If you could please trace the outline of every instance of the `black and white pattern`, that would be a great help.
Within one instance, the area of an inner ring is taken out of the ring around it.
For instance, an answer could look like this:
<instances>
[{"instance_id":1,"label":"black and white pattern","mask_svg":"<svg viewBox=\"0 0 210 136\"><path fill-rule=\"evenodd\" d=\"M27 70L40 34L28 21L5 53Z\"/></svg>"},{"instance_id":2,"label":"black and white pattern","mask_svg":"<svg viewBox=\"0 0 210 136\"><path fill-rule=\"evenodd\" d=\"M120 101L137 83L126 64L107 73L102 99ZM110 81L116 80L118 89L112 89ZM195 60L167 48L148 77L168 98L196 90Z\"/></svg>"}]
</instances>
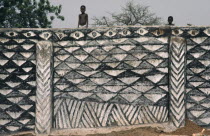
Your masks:
<instances>
[{"instance_id":1,"label":"black and white pattern","mask_svg":"<svg viewBox=\"0 0 210 136\"><path fill-rule=\"evenodd\" d=\"M69 99L56 99L55 104L54 102L55 106L56 107L54 111L56 115L54 119L54 127L58 129L67 128L90 128L103 127L120 126L133 125L151 123L164 122L168 121L168 110L166 106L138 106L119 104L106 103L90 102L75 100L73 97L72 99L68 98Z\"/></svg>"},{"instance_id":2,"label":"black and white pattern","mask_svg":"<svg viewBox=\"0 0 210 136\"><path fill-rule=\"evenodd\" d=\"M210 95L209 97L210 91L210 45L209 47L210 40L209 35L210 37L210 29L208 28L204 28L200 29L196 29L189 31L190 36L187 39L187 85L186 83L187 91L187 108L188 110L187 115L189 119L193 121L200 126L209 127L210 123ZM191 34L193 33L194 35Z\"/></svg>"},{"instance_id":3,"label":"black and white pattern","mask_svg":"<svg viewBox=\"0 0 210 136\"><path fill-rule=\"evenodd\" d=\"M52 72L53 68L52 63L52 49L53 51L52 43L48 41L39 41L37 44L36 53L36 57L37 63L36 67L37 67L36 75L37 77L36 81L37 81L36 100L36 117L35 130L37 134L49 134L51 130L52 124Z\"/></svg>"},{"instance_id":4,"label":"black and white pattern","mask_svg":"<svg viewBox=\"0 0 210 136\"><path fill-rule=\"evenodd\" d=\"M35 44L33 40L27 40L24 36L20 37L17 32L7 32L1 33L0 44L0 135L4 133L13 132L26 131L34 129L35 115L35 102L36 80L36 72L35 49Z\"/></svg>"},{"instance_id":5,"label":"black and white pattern","mask_svg":"<svg viewBox=\"0 0 210 136\"><path fill-rule=\"evenodd\" d=\"M210 50L209 46L210 40L210 28L204 27L164 27L114 27L116 28L80 29L68 29L64 30L52 29L0 29L0 134L32 130L36 128L36 134L50 133L52 127L59 129L66 128L87 128L132 125L146 123L170 122L177 128L184 126L184 120L186 117L200 125L206 127L210 126L210 103L209 99L210 81ZM50 47L44 51L40 50L36 50L40 41L47 45L53 45L53 51ZM35 118L35 100L37 104L36 108L37 113ZM37 57L36 52L43 55L43 57ZM44 53L46 51L53 56L50 56ZM188 115L185 117L186 109Z\"/></svg>"},{"instance_id":6,"label":"black and white pattern","mask_svg":"<svg viewBox=\"0 0 210 136\"><path fill-rule=\"evenodd\" d=\"M170 40L170 79L169 77L170 83L169 82L170 87L169 92L170 99L169 103L170 117L169 115L172 124L177 128L184 127L185 123L185 117L186 111L185 102L185 94L186 90L185 85L186 76L185 72L186 68L186 60L185 62L186 54L186 43L185 39L181 37L177 37L173 36Z\"/></svg>"},{"instance_id":7,"label":"black and white pattern","mask_svg":"<svg viewBox=\"0 0 210 136\"><path fill-rule=\"evenodd\" d=\"M109 104L117 106L134 105L139 107L144 106L148 106L152 109L152 106L161 106L166 108L168 104L168 41L167 37L157 37L159 38L139 35L134 38L106 39L102 39L94 41L93 40L67 41L58 41L54 46L54 95L56 103L54 108L57 109L54 113L55 121L53 126L61 128L67 125L58 124L60 118L67 114L62 110L66 109L68 113L80 114L78 118L78 124L73 126L78 128L81 123L82 118L86 118L87 120L91 120L91 116L85 116L86 112L92 112L84 109L84 105L91 105L94 102L99 105ZM124 111L119 108L114 108L116 112L124 114L125 120L131 123L117 124L114 125L127 125L132 124L126 115L128 113L132 111L134 112L131 107L128 111ZM106 115L95 116L96 119L102 118L107 115L108 117L104 125L96 125L96 127L109 126L108 123L111 119L112 111L106 110ZM63 104L63 99L77 103L81 102L85 104L74 108L69 109L67 105ZM71 34L71 37L79 39L85 36L82 32L77 31ZM116 36L116 32L113 30L104 31L104 35L110 38ZM161 119L152 120L155 122L163 122L167 120L167 114L161 114ZM87 34L93 37L101 36L102 34L94 32ZM118 33L122 35L125 34L131 35L131 29ZM136 30L136 33L145 33L146 29ZM66 119L63 123L69 124L70 120ZM91 125L83 125L80 127L91 127ZM154 30L154 35L162 34L162 31L158 34ZM136 124L146 123L141 121ZM96 110L89 114L95 114ZM71 118L72 114L68 114L69 118ZM145 118L143 115L138 118ZM67 107L60 108L61 105ZM98 109L99 112L103 106ZM117 122L115 117L113 121ZM153 113L149 113L154 117ZM152 121L150 118L150 124Z\"/></svg>"}]
</instances>

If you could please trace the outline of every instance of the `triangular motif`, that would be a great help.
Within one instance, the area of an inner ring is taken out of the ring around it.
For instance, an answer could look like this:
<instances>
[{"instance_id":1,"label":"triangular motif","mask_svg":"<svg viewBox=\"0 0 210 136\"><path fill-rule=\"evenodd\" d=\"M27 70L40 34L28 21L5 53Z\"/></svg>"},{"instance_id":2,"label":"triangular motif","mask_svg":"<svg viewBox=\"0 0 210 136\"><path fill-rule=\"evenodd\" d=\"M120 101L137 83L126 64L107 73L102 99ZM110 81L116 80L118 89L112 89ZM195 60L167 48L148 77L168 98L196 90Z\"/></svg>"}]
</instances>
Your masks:
<instances>
[{"instance_id":1,"label":"triangular motif","mask_svg":"<svg viewBox=\"0 0 210 136\"><path fill-rule=\"evenodd\" d=\"M21 82L6 82L6 84L10 86L12 88L13 88L21 84Z\"/></svg>"},{"instance_id":2,"label":"triangular motif","mask_svg":"<svg viewBox=\"0 0 210 136\"><path fill-rule=\"evenodd\" d=\"M101 98L103 101L107 101L116 96L118 94L108 93L110 94L106 93L108 94L98 93L97 92L97 96Z\"/></svg>"},{"instance_id":3,"label":"triangular motif","mask_svg":"<svg viewBox=\"0 0 210 136\"><path fill-rule=\"evenodd\" d=\"M25 52L21 52L19 53L27 59L30 58L33 54L34 53Z\"/></svg>"},{"instance_id":4,"label":"triangular motif","mask_svg":"<svg viewBox=\"0 0 210 136\"><path fill-rule=\"evenodd\" d=\"M84 86L79 86L77 87L86 92L94 90L97 86L89 86L85 85L87 86L83 85Z\"/></svg>"},{"instance_id":5,"label":"triangular motif","mask_svg":"<svg viewBox=\"0 0 210 136\"><path fill-rule=\"evenodd\" d=\"M164 46L165 45L144 45L142 46L148 50L153 52L158 50Z\"/></svg>"},{"instance_id":6,"label":"triangular motif","mask_svg":"<svg viewBox=\"0 0 210 136\"><path fill-rule=\"evenodd\" d=\"M116 54L118 55L113 55L113 57L114 57L120 61L121 61L128 55L126 54Z\"/></svg>"},{"instance_id":7,"label":"triangular motif","mask_svg":"<svg viewBox=\"0 0 210 136\"><path fill-rule=\"evenodd\" d=\"M6 57L10 58L16 53L14 52L5 52L3 53Z\"/></svg>"},{"instance_id":8,"label":"triangular motif","mask_svg":"<svg viewBox=\"0 0 210 136\"><path fill-rule=\"evenodd\" d=\"M90 53L98 47L86 47L88 48L83 48L83 50L84 50L89 53Z\"/></svg>"},{"instance_id":9,"label":"triangular motif","mask_svg":"<svg viewBox=\"0 0 210 136\"><path fill-rule=\"evenodd\" d=\"M167 94L144 94L145 98L146 96L147 98L155 103L165 96Z\"/></svg>"},{"instance_id":10,"label":"triangular motif","mask_svg":"<svg viewBox=\"0 0 210 136\"><path fill-rule=\"evenodd\" d=\"M114 48L116 47L114 46L104 46L103 49L108 52L109 51L113 49Z\"/></svg>"},{"instance_id":11,"label":"triangular motif","mask_svg":"<svg viewBox=\"0 0 210 136\"><path fill-rule=\"evenodd\" d=\"M117 76L125 71L126 70L105 70L104 72L112 76Z\"/></svg>"},{"instance_id":12,"label":"triangular motif","mask_svg":"<svg viewBox=\"0 0 210 136\"><path fill-rule=\"evenodd\" d=\"M146 56L148 54L144 53L134 53L136 54L132 54L132 55L140 60Z\"/></svg>"},{"instance_id":13,"label":"triangular motif","mask_svg":"<svg viewBox=\"0 0 210 136\"><path fill-rule=\"evenodd\" d=\"M154 87L152 86L140 86L136 85L131 87L141 92L143 92L143 93L148 91Z\"/></svg>"},{"instance_id":14,"label":"triangular motif","mask_svg":"<svg viewBox=\"0 0 210 136\"><path fill-rule=\"evenodd\" d=\"M101 85L106 83L112 79L102 78L91 78L90 80L95 83Z\"/></svg>"},{"instance_id":15,"label":"triangular motif","mask_svg":"<svg viewBox=\"0 0 210 136\"><path fill-rule=\"evenodd\" d=\"M114 85L116 86L105 86L103 87L111 92L114 92L115 93L119 91L124 88L124 86L120 86Z\"/></svg>"},{"instance_id":16,"label":"triangular motif","mask_svg":"<svg viewBox=\"0 0 210 136\"><path fill-rule=\"evenodd\" d=\"M68 66L69 67L73 69L79 68L78 67L82 64L80 63L70 63L66 62L66 63Z\"/></svg>"},{"instance_id":17,"label":"triangular motif","mask_svg":"<svg viewBox=\"0 0 210 136\"><path fill-rule=\"evenodd\" d=\"M206 112L205 110L201 111L191 111L193 110L190 111L193 115L194 116L197 118L202 115L202 114Z\"/></svg>"},{"instance_id":18,"label":"triangular motif","mask_svg":"<svg viewBox=\"0 0 210 136\"><path fill-rule=\"evenodd\" d=\"M210 118L208 117L206 118L199 119L200 121L206 124L209 124L210 122Z\"/></svg>"},{"instance_id":19,"label":"triangular motif","mask_svg":"<svg viewBox=\"0 0 210 136\"><path fill-rule=\"evenodd\" d=\"M199 62L200 62L207 67L208 66L210 65L210 61L208 60L199 60Z\"/></svg>"},{"instance_id":20,"label":"triangular motif","mask_svg":"<svg viewBox=\"0 0 210 136\"><path fill-rule=\"evenodd\" d=\"M89 76L94 74L98 72L99 71L76 71L79 73L87 77L89 77Z\"/></svg>"},{"instance_id":21,"label":"triangular motif","mask_svg":"<svg viewBox=\"0 0 210 136\"><path fill-rule=\"evenodd\" d=\"M134 38L135 41L136 39L136 41L141 43L144 42L148 41L150 39L147 37L142 37L138 38Z\"/></svg>"},{"instance_id":22,"label":"triangular motif","mask_svg":"<svg viewBox=\"0 0 210 136\"><path fill-rule=\"evenodd\" d=\"M20 45L26 50L32 49L31 48L35 45L31 44L26 44L24 45Z\"/></svg>"},{"instance_id":23,"label":"triangular motif","mask_svg":"<svg viewBox=\"0 0 210 136\"><path fill-rule=\"evenodd\" d=\"M5 96L12 92L14 90L10 89L0 89L0 94L5 95Z\"/></svg>"},{"instance_id":24,"label":"triangular motif","mask_svg":"<svg viewBox=\"0 0 210 136\"><path fill-rule=\"evenodd\" d=\"M83 61L89 56L87 55L75 55L75 57L81 61Z\"/></svg>"},{"instance_id":25,"label":"triangular motif","mask_svg":"<svg viewBox=\"0 0 210 136\"><path fill-rule=\"evenodd\" d=\"M70 55L57 55L59 56L55 56L60 60L63 61L67 59L69 56Z\"/></svg>"},{"instance_id":26,"label":"triangular motif","mask_svg":"<svg viewBox=\"0 0 210 136\"><path fill-rule=\"evenodd\" d=\"M210 93L210 89L208 88L199 88L199 90L200 90L207 95L209 95Z\"/></svg>"},{"instance_id":27,"label":"triangular motif","mask_svg":"<svg viewBox=\"0 0 210 136\"><path fill-rule=\"evenodd\" d=\"M127 101L132 102L138 98L138 97L142 95L140 94L120 94L121 96L127 100Z\"/></svg>"},{"instance_id":28,"label":"triangular motif","mask_svg":"<svg viewBox=\"0 0 210 136\"><path fill-rule=\"evenodd\" d=\"M0 74L0 79L6 80L5 79L10 75L4 74Z\"/></svg>"},{"instance_id":29,"label":"triangular motif","mask_svg":"<svg viewBox=\"0 0 210 136\"><path fill-rule=\"evenodd\" d=\"M17 104L24 98L22 97L13 97L9 98L6 98L13 103Z\"/></svg>"},{"instance_id":30,"label":"triangular motif","mask_svg":"<svg viewBox=\"0 0 210 136\"><path fill-rule=\"evenodd\" d=\"M162 37L160 38L156 38L157 40L162 42L163 43L168 43L168 37Z\"/></svg>"},{"instance_id":31,"label":"triangular motif","mask_svg":"<svg viewBox=\"0 0 210 136\"><path fill-rule=\"evenodd\" d=\"M81 47L67 47L69 48L64 48L64 50L69 51L67 52L71 53L75 51Z\"/></svg>"},{"instance_id":32,"label":"triangular motif","mask_svg":"<svg viewBox=\"0 0 210 136\"><path fill-rule=\"evenodd\" d=\"M66 79L69 81L75 84L78 84L86 80L84 79Z\"/></svg>"},{"instance_id":33,"label":"triangular motif","mask_svg":"<svg viewBox=\"0 0 210 136\"><path fill-rule=\"evenodd\" d=\"M157 75L147 76L148 79L154 83L158 83L165 75L159 74L155 74Z\"/></svg>"},{"instance_id":34,"label":"triangular motif","mask_svg":"<svg viewBox=\"0 0 210 136\"><path fill-rule=\"evenodd\" d=\"M117 78L126 84L128 84L128 85L133 83L139 79L139 77L127 77L123 78Z\"/></svg>"},{"instance_id":35,"label":"triangular motif","mask_svg":"<svg viewBox=\"0 0 210 136\"><path fill-rule=\"evenodd\" d=\"M112 62L114 63L106 63L106 65L111 66L109 67L115 68L121 63L119 62L115 62L117 63Z\"/></svg>"},{"instance_id":36,"label":"triangular motif","mask_svg":"<svg viewBox=\"0 0 210 136\"><path fill-rule=\"evenodd\" d=\"M122 45L124 46L120 46L118 47L126 51L129 51L136 47L135 45Z\"/></svg>"},{"instance_id":37,"label":"triangular motif","mask_svg":"<svg viewBox=\"0 0 210 136\"><path fill-rule=\"evenodd\" d=\"M194 58L198 58L202 56L202 55L206 53L204 52L199 52L195 53L190 53Z\"/></svg>"},{"instance_id":38,"label":"triangular motif","mask_svg":"<svg viewBox=\"0 0 210 136\"><path fill-rule=\"evenodd\" d=\"M164 61L160 59L150 59L146 61L148 62L152 65L156 67L161 63Z\"/></svg>"},{"instance_id":39,"label":"triangular motif","mask_svg":"<svg viewBox=\"0 0 210 136\"><path fill-rule=\"evenodd\" d=\"M138 67L139 65L142 61L125 61L123 62L133 67Z\"/></svg>"},{"instance_id":40,"label":"triangular motif","mask_svg":"<svg viewBox=\"0 0 210 136\"><path fill-rule=\"evenodd\" d=\"M87 66L95 70L100 66L100 63L90 63L86 64Z\"/></svg>"},{"instance_id":41,"label":"triangular motif","mask_svg":"<svg viewBox=\"0 0 210 136\"><path fill-rule=\"evenodd\" d=\"M1 60L0 63L1 66L3 66L10 60Z\"/></svg>"},{"instance_id":42,"label":"triangular motif","mask_svg":"<svg viewBox=\"0 0 210 136\"><path fill-rule=\"evenodd\" d=\"M24 60L13 60L13 62L19 66L23 65L26 61Z\"/></svg>"},{"instance_id":43,"label":"triangular motif","mask_svg":"<svg viewBox=\"0 0 210 136\"><path fill-rule=\"evenodd\" d=\"M191 38L192 40L198 44L200 44L206 40L208 38L206 37L199 37L195 38Z\"/></svg>"}]
</instances>

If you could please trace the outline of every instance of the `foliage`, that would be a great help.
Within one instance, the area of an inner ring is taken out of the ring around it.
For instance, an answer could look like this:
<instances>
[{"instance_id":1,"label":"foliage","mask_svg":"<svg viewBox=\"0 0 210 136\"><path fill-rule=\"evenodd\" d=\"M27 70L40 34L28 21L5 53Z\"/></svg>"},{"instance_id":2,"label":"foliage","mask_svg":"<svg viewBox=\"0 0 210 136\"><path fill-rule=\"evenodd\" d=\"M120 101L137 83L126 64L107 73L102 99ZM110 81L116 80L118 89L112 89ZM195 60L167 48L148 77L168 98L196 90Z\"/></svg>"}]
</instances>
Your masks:
<instances>
[{"instance_id":1,"label":"foliage","mask_svg":"<svg viewBox=\"0 0 210 136\"><path fill-rule=\"evenodd\" d=\"M132 1L128 2L127 2L125 6L121 8L121 13L110 13L111 17L111 19L108 17L98 17L100 18L94 17L93 19L94 23L91 25L96 26L106 26L123 25L158 25L162 23L161 18L156 16L156 14L151 12L149 9L149 6L139 5L141 4L136 4Z\"/></svg>"},{"instance_id":2,"label":"foliage","mask_svg":"<svg viewBox=\"0 0 210 136\"><path fill-rule=\"evenodd\" d=\"M61 9L61 5L57 6L54 6L50 4L49 0L0 0L0 27L3 28L40 28L38 27L46 28L51 27L53 21L56 16L59 19L64 20L64 17L60 15Z\"/></svg>"}]
</instances>

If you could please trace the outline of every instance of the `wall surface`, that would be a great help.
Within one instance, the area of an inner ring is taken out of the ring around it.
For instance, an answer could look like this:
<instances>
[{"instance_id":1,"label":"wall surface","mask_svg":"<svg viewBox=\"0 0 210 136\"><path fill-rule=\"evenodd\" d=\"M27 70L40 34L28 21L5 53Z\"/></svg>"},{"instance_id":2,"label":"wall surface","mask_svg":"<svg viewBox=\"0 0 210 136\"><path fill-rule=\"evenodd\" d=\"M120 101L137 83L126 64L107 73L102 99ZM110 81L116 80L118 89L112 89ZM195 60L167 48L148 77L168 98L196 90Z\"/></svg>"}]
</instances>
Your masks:
<instances>
[{"instance_id":1,"label":"wall surface","mask_svg":"<svg viewBox=\"0 0 210 136\"><path fill-rule=\"evenodd\" d=\"M34 41L28 40L24 31L21 32L21 35L17 35L17 32L9 31L4 31L6 32L1 32L0 37L0 133L7 133L11 132L32 130L34 129L35 121L35 105L36 83L36 56L35 58L36 45Z\"/></svg>"},{"instance_id":2,"label":"wall surface","mask_svg":"<svg viewBox=\"0 0 210 136\"><path fill-rule=\"evenodd\" d=\"M142 28L138 28L120 29L119 28L110 30L108 29L97 30L90 32L84 30L73 32L66 32L65 34L77 39L66 38L57 41L54 45L54 98L54 128L79 128L102 127L113 126L132 125L145 123L168 122L168 76L168 38L165 33L157 37L153 36L153 34ZM144 36L139 37L140 34Z\"/></svg>"},{"instance_id":3,"label":"wall surface","mask_svg":"<svg viewBox=\"0 0 210 136\"><path fill-rule=\"evenodd\" d=\"M60 129L67 128L91 128L117 126L126 126L140 124L167 122L177 128L184 126L185 124L184 120L187 118L195 122L199 125L206 127L210 127L209 103L210 81L210 47L210 28L206 27L171 27L167 26L147 27L122 27L106 28L84 29L0 29L0 129L1 134L31 130L35 130L38 133L50 133L52 128Z\"/></svg>"},{"instance_id":4,"label":"wall surface","mask_svg":"<svg viewBox=\"0 0 210 136\"><path fill-rule=\"evenodd\" d=\"M192 120L199 125L210 128L210 95L209 97L210 91L210 37L209 39L210 33L210 29L200 28L196 28L198 29L188 31L189 35L190 36L186 39L187 45L187 57L186 55L187 63L187 67L186 71L187 77L186 87L187 99L187 115L190 120Z\"/></svg>"}]
</instances>

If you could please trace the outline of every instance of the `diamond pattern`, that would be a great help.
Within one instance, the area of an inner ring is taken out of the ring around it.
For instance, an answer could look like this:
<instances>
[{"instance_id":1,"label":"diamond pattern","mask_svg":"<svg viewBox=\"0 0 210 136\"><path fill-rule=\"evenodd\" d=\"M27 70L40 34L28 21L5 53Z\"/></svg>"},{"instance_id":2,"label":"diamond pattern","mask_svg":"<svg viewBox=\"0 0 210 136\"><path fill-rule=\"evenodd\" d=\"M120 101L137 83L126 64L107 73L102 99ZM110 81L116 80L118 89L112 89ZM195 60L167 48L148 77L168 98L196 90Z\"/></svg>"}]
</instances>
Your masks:
<instances>
[{"instance_id":1,"label":"diamond pattern","mask_svg":"<svg viewBox=\"0 0 210 136\"><path fill-rule=\"evenodd\" d=\"M198 37L188 39L187 44L187 50L188 48L187 54L187 58L188 62L187 67L187 85L186 83L187 91L187 105L188 113L187 111L188 118L194 121L198 125L206 127L210 125L210 119L209 114L210 104L209 106L210 101L209 97L210 89L210 81L209 83L210 77L210 67L209 58L210 54L209 47L209 38L200 36L198 32L194 30L195 31L195 35L192 35L192 31L189 32L192 36L196 36ZM203 32L208 35L208 29L207 29Z\"/></svg>"},{"instance_id":2,"label":"diamond pattern","mask_svg":"<svg viewBox=\"0 0 210 136\"><path fill-rule=\"evenodd\" d=\"M35 44L30 41L26 42L25 40L19 39L5 39L1 40L1 44L0 57L0 110L1 114L0 119L0 133L7 133L24 131L33 130L35 122L35 114L34 116L35 108L35 94L36 84L35 79L36 81L35 74ZM16 37L18 34L15 32L8 32L6 35L10 37ZM27 37L34 36L34 32L23 33ZM14 41L16 42L14 46Z\"/></svg>"},{"instance_id":3,"label":"diamond pattern","mask_svg":"<svg viewBox=\"0 0 210 136\"><path fill-rule=\"evenodd\" d=\"M73 128L122 125L129 125L143 123L163 122L167 119L168 93L172 93L168 89L169 64L168 41L168 32L159 28L140 27L127 27L123 28L84 29L79 30L51 31L43 31L25 30L17 31L13 30L2 32L0 40L0 114L0 133L23 131L34 129L35 90L36 86L35 77L35 44L40 40L49 40L55 42L53 55L54 57L54 88L56 119L54 125L60 128L65 128L69 125ZM182 36L187 40L187 77L186 88L187 94L186 105L188 118L194 121L199 125L208 127L210 125L209 110L210 106L209 102L210 86L209 82L210 78L210 53L209 40L210 33L210 29L205 27L199 28L189 27L191 28L175 28L171 30L173 37ZM144 112L148 114L148 121L141 119L145 117L141 112L134 114L143 104L151 108L145 107ZM63 115L68 115L64 124L60 123ZM74 119L71 113L79 117L81 115L81 122ZM108 107L103 111L107 116L100 116L102 107ZM155 110L162 111L164 108L164 113L159 114ZM179 43L174 40L174 44L179 48ZM175 65L179 63L175 55ZM117 117L124 119L122 124ZM94 106L94 112L88 112ZM89 126L84 120L89 119ZM103 117L107 117L107 121L103 121ZM182 78L176 76L177 81ZM76 107L74 110L70 109L72 106ZM138 121L134 120L138 116ZM99 122L94 122L96 118ZM62 103L62 107L58 105ZM184 55L181 52L180 56Z\"/></svg>"},{"instance_id":4,"label":"diamond pattern","mask_svg":"<svg viewBox=\"0 0 210 136\"><path fill-rule=\"evenodd\" d=\"M117 43L114 40L105 45L91 44L90 48L88 43L82 46L83 47L75 45L64 47L56 45L54 48L54 63L55 71L54 78L57 79L53 89L57 92L64 92L62 93L55 93L55 97L62 97L62 94L66 92L73 98L81 100L89 100L97 102L103 102L135 104L146 99L150 102L151 105L156 104L160 104L159 101L165 101L161 102L161 106L167 103L166 99L168 90L167 86L168 82L167 78L168 74L168 68L164 68L168 66L168 45L159 41L159 45L151 45L145 41L143 45L138 40L132 39L125 39L121 40L119 39ZM165 86L162 92L153 94L150 92L157 86ZM109 30L105 35L109 37L111 35L115 35L116 31ZM153 38L147 37L148 42L155 42ZM125 91L127 90L133 90L132 93ZM121 101L117 101L120 97ZM88 34L91 35L94 31Z\"/></svg>"}]
</instances>

